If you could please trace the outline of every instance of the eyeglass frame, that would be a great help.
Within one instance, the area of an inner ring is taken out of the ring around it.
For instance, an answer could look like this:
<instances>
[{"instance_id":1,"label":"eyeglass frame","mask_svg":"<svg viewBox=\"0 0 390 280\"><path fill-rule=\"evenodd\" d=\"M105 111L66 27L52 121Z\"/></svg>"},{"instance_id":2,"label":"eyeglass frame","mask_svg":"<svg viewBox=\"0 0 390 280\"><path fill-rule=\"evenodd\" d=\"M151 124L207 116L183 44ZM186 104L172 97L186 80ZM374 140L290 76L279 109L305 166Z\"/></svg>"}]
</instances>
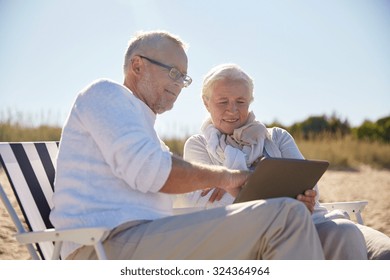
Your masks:
<instances>
[{"instance_id":1,"label":"eyeglass frame","mask_svg":"<svg viewBox=\"0 0 390 280\"><path fill-rule=\"evenodd\" d=\"M184 74L175 67L170 66L150 58L142 55L137 55L143 59L145 59L151 63L157 65L166 69L170 71L169 72L168 74L171 79L175 81L180 79L181 77L183 80L183 85L184 87L188 87L192 82L192 78L189 76L185 74ZM178 74L180 74L180 76L174 74L172 71L177 71Z\"/></svg>"}]
</instances>

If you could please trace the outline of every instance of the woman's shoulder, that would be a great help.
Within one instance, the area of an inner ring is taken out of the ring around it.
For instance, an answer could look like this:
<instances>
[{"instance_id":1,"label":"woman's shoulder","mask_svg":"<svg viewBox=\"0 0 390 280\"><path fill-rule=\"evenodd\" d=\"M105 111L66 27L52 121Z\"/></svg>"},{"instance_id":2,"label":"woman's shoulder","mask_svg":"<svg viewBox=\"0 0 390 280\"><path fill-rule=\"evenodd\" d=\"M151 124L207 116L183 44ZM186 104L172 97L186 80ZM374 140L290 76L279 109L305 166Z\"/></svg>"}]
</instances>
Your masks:
<instances>
[{"instance_id":1,"label":"woman's shoulder","mask_svg":"<svg viewBox=\"0 0 390 280\"><path fill-rule=\"evenodd\" d=\"M284 134L285 134L289 132L285 129L280 127L270 127L272 128L267 128L269 133L273 139L275 137L282 136Z\"/></svg>"},{"instance_id":2,"label":"woman's shoulder","mask_svg":"<svg viewBox=\"0 0 390 280\"><path fill-rule=\"evenodd\" d=\"M185 142L185 146L188 145L206 145L206 140L204 136L205 135L199 134L193 134L195 135L191 135Z\"/></svg>"},{"instance_id":3,"label":"woman's shoulder","mask_svg":"<svg viewBox=\"0 0 390 280\"><path fill-rule=\"evenodd\" d=\"M294 141L293 137L292 136L286 129L279 127L271 127L273 128L268 128L268 131L270 135L270 140L275 143L283 143L287 142Z\"/></svg>"},{"instance_id":4,"label":"woman's shoulder","mask_svg":"<svg viewBox=\"0 0 390 280\"><path fill-rule=\"evenodd\" d=\"M186 140L186 141L184 145L184 150L183 157L186 159L196 159L200 156L208 152L207 151L206 145L207 146L206 140L204 136L200 134L196 134L191 136Z\"/></svg>"}]
</instances>

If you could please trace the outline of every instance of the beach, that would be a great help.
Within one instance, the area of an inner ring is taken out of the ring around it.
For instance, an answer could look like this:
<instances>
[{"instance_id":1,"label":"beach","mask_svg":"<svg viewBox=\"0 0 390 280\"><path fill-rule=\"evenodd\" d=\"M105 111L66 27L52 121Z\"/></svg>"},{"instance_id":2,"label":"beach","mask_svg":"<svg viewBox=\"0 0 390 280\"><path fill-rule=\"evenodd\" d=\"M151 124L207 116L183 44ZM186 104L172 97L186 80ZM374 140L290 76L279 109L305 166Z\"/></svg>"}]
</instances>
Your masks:
<instances>
[{"instance_id":1,"label":"beach","mask_svg":"<svg viewBox=\"0 0 390 280\"><path fill-rule=\"evenodd\" d=\"M390 236L390 170L377 170L367 166L361 166L358 170L348 171L340 171L328 170L319 181L319 184L322 202L328 202L362 200L369 201L362 214L365 224ZM13 236L15 232L15 228L3 204L0 201L0 260L23 260L30 259L27 249L23 245L19 245ZM12 192L4 173L3 170L0 170L0 182L5 189L7 195L11 195ZM16 205L16 199L12 196L12 205Z\"/></svg>"}]
</instances>

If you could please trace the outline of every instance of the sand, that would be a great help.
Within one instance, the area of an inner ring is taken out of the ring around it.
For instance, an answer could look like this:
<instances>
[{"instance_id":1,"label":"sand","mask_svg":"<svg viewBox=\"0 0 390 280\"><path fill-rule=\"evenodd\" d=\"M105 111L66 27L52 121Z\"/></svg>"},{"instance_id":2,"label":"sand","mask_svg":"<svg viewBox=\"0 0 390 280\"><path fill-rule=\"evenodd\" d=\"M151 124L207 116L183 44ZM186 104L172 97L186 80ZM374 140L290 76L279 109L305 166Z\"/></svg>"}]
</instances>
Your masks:
<instances>
[{"instance_id":1,"label":"sand","mask_svg":"<svg viewBox=\"0 0 390 280\"><path fill-rule=\"evenodd\" d=\"M363 166L356 171L334 171L330 170L326 172L319 182L322 200L324 202L346 201L357 200L366 200L369 202L362 215L364 220L365 224L390 236L390 170L375 170L367 166ZM15 232L15 228L3 204L0 202L0 260L22 260L31 259L25 246L18 244L13 236ZM0 182L3 186L7 194L11 193L10 187L5 177L4 172L0 169ZM16 200L12 196L12 203L16 206Z\"/></svg>"}]
</instances>

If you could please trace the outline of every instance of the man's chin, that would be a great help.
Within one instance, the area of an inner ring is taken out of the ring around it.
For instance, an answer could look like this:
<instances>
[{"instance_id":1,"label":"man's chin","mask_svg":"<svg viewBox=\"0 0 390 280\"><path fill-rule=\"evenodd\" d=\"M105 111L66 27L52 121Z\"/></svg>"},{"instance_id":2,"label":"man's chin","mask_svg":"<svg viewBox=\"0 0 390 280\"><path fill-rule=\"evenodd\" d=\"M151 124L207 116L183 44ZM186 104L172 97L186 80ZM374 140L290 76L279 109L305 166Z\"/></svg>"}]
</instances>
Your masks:
<instances>
[{"instance_id":1,"label":"man's chin","mask_svg":"<svg viewBox=\"0 0 390 280\"><path fill-rule=\"evenodd\" d=\"M161 114L165 112L170 111L173 107L173 103L171 106L167 106L163 108L159 108L157 112L157 114Z\"/></svg>"}]
</instances>

